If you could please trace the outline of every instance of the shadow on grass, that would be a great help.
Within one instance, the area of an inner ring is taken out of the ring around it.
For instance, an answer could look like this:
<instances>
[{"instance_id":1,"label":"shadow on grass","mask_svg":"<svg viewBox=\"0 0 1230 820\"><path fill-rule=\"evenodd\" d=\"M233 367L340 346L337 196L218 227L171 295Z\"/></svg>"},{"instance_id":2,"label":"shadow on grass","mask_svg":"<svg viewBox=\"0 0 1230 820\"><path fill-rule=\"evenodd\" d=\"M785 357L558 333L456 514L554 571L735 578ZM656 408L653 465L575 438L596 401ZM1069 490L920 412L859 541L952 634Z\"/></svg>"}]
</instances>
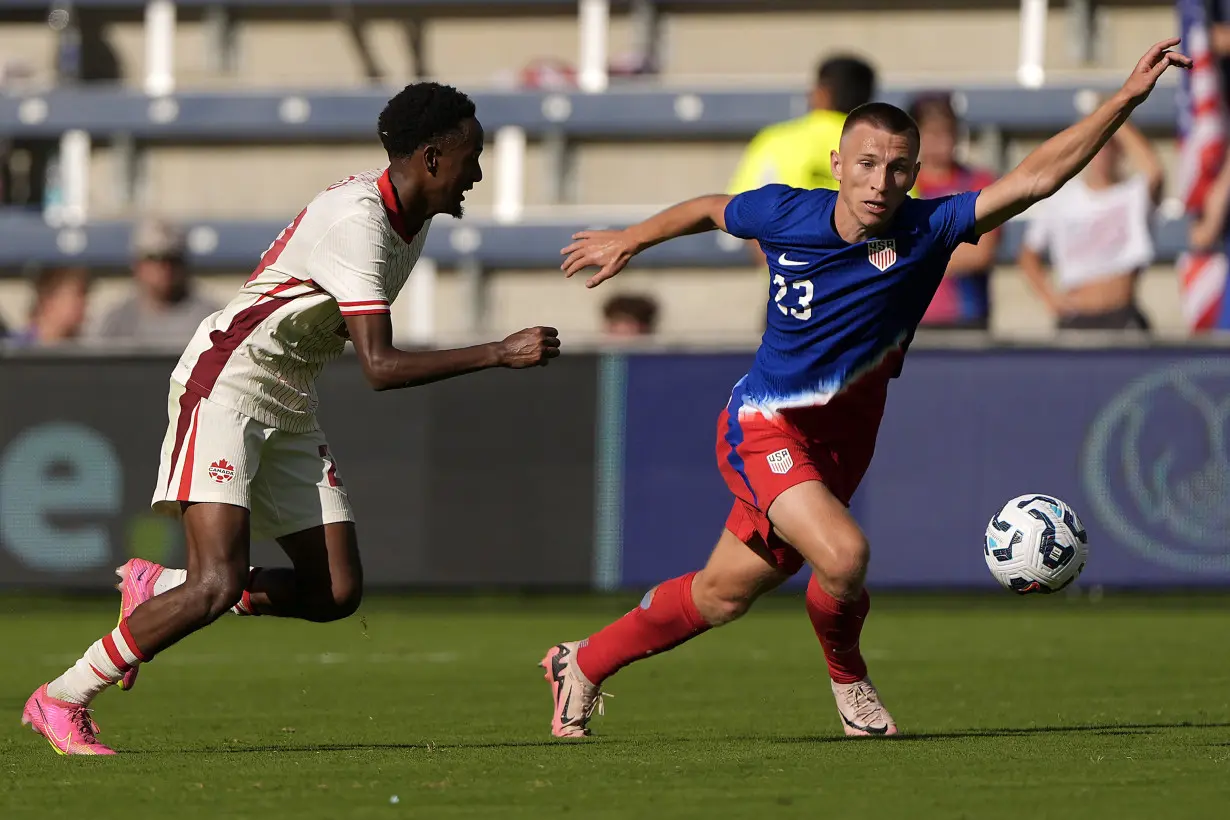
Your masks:
<instances>
[{"instance_id":1,"label":"shadow on grass","mask_svg":"<svg viewBox=\"0 0 1230 820\"><path fill-rule=\"evenodd\" d=\"M842 736L825 735L771 738L758 738L771 743L820 743L851 740L884 740L899 742L956 740L974 738L1002 738L1056 735L1089 734L1101 736L1134 736L1155 734L1162 730L1185 729L1219 729L1230 728L1230 722L1197 723L1180 721L1169 723L1114 724L992 728L988 729L957 730L946 732L905 733L885 738L849 738Z\"/></svg>"},{"instance_id":2,"label":"shadow on grass","mask_svg":"<svg viewBox=\"0 0 1230 820\"><path fill-rule=\"evenodd\" d=\"M240 754L281 753L285 754L357 751L416 751L425 752L472 749L533 748L553 747L564 748L575 745L576 741L568 740L543 740L535 741L470 742L448 743L344 743L297 745L245 745L235 744L223 746L201 747L176 750L176 754ZM142 750L117 750L126 755L139 754L164 754L164 751ZM602 741L603 745L618 745L631 741L624 739L608 739Z\"/></svg>"},{"instance_id":3,"label":"shadow on grass","mask_svg":"<svg viewBox=\"0 0 1230 820\"><path fill-rule=\"evenodd\" d=\"M1052 735L1091 734L1101 736L1140 736L1156 734L1163 730L1186 729L1204 730L1230 728L1230 722L1197 723L1187 722L1158 723L1052 726L958 730L947 732L906 733L886 738L850 738L840 735L774 736L696 736L669 738L658 736L594 737L587 741L569 740L542 740L438 743L345 743L294 745L231 745L184 749L176 753L199 754L248 754L281 753L285 754L360 751L418 751L484 749L548 748L569 749L577 745L592 745L596 742L606 747L641 743L648 740L658 743L696 743L755 742L773 744L805 744L877 740L894 742L943 741L982 738L1034 737ZM124 754L160 754L164 752L129 750Z\"/></svg>"}]
</instances>

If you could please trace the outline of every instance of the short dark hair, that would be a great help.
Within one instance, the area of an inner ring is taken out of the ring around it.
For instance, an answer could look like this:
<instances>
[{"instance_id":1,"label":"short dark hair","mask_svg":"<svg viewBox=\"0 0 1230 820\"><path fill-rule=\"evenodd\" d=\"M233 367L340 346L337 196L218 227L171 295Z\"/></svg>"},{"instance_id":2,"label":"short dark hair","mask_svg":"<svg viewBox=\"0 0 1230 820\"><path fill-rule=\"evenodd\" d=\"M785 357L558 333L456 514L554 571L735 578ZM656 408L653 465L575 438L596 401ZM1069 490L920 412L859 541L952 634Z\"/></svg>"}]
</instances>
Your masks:
<instances>
[{"instance_id":1,"label":"short dark hair","mask_svg":"<svg viewBox=\"0 0 1230 820\"><path fill-rule=\"evenodd\" d=\"M953 105L951 92L927 92L917 95L912 99L908 108L908 113L916 124L931 116L936 116L946 119L954 124L960 121Z\"/></svg>"},{"instance_id":2,"label":"short dark hair","mask_svg":"<svg viewBox=\"0 0 1230 820\"><path fill-rule=\"evenodd\" d=\"M658 306L655 300L648 296L627 294L614 296L606 301L603 307L603 315L605 319L610 320L620 317L629 317L644 327L649 333L655 330L658 313Z\"/></svg>"},{"instance_id":3,"label":"short dark hair","mask_svg":"<svg viewBox=\"0 0 1230 820\"><path fill-rule=\"evenodd\" d=\"M378 130L381 141L390 159L410 156L420 147L440 141L457 132L462 122L476 115L475 103L465 94L453 87L433 82L422 82L408 85L387 103L378 119Z\"/></svg>"},{"instance_id":4,"label":"short dark hair","mask_svg":"<svg viewBox=\"0 0 1230 820\"><path fill-rule=\"evenodd\" d=\"M30 316L37 316L45 304L58 290L67 285L76 284L87 290L90 286L93 279L88 269L80 267L55 267L40 270L36 276L33 283L35 297L31 305Z\"/></svg>"},{"instance_id":5,"label":"short dark hair","mask_svg":"<svg viewBox=\"0 0 1230 820\"><path fill-rule=\"evenodd\" d=\"M899 107L883 102L872 102L859 106L850 112L843 125L842 138L851 129L857 125L865 123L894 134L906 135L917 149L921 141L918 126L914 119Z\"/></svg>"},{"instance_id":6,"label":"short dark hair","mask_svg":"<svg viewBox=\"0 0 1230 820\"><path fill-rule=\"evenodd\" d=\"M876 91L876 74L874 68L863 59L849 55L839 55L823 60L817 68L816 85L827 90L832 109L847 114L872 100Z\"/></svg>"}]
</instances>

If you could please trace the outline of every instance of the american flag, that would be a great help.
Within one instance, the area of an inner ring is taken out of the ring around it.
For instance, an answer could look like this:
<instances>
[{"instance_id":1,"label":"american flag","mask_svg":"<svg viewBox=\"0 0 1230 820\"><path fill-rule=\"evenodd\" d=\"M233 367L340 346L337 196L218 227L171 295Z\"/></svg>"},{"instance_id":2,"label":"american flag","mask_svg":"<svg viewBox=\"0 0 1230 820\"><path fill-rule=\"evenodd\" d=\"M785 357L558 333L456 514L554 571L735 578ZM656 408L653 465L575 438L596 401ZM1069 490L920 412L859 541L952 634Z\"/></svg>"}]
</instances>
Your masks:
<instances>
[{"instance_id":1,"label":"american flag","mask_svg":"<svg viewBox=\"0 0 1230 820\"><path fill-rule=\"evenodd\" d=\"M868 254L870 263L882 272L896 262L895 240L874 240L868 242Z\"/></svg>"},{"instance_id":2,"label":"american flag","mask_svg":"<svg viewBox=\"0 0 1230 820\"><path fill-rule=\"evenodd\" d=\"M1203 0L1179 0L1177 6L1184 49L1194 62L1193 70L1183 73L1178 101L1178 124L1179 146L1178 169L1179 193L1188 216L1201 212L1210 186L1217 175L1226 152L1226 106L1221 73L1210 47L1207 11ZM1182 309L1190 331L1201 331L1213 327L1220 313L1225 284L1227 265L1225 255L1219 252L1192 252L1182 255L1177 263Z\"/></svg>"}]
</instances>

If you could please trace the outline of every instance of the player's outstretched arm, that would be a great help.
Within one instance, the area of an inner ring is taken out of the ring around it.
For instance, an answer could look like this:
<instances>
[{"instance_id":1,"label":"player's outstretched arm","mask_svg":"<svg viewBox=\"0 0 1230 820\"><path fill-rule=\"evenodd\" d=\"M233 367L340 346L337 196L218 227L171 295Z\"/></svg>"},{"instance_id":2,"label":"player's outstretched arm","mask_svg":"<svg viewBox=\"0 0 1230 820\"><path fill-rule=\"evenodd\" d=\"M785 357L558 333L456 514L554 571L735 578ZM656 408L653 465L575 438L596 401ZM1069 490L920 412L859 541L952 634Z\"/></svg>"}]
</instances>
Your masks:
<instances>
[{"instance_id":1,"label":"player's outstretched arm","mask_svg":"<svg viewBox=\"0 0 1230 820\"><path fill-rule=\"evenodd\" d=\"M599 271L587 280L586 286L591 288L618 274L636 253L673 238L718 229L725 230L725 208L732 198L727 195L706 195L677 204L641 222L622 230L582 231L573 235L574 242L560 251L566 258L561 267L567 278L588 267L598 267Z\"/></svg>"},{"instance_id":2,"label":"player's outstretched arm","mask_svg":"<svg viewBox=\"0 0 1230 820\"><path fill-rule=\"evenodd\" d=\"M1083 168L1127 119L1135 108L1147 98L1161 74L1170 66L1191 67L1191 58L1169 50L1180 42L1177 37L1156 43L1141 59L1121 89L1088 116L1044 143L1028 155L1016 168L981 192L975 204L976 229L979 234L992 230L1037 202L1052 195Z\"/></svg>"},{"instance_id":3,"label":"player's outstretched arm","mask_svg":"<svg viewBox=\"0 0 1230 820\"><path fill-rule=\"evenodd\" d=\"M561 353L557 330L549 327L538 327L522 330L501 341L461 349L428 351L402 351L392 345L392 324L388 314L346 316L346 326L369 384L377 391L418 386L490 368L501 367L517 369L546 365Z\"/></svg>"}]
</instances>

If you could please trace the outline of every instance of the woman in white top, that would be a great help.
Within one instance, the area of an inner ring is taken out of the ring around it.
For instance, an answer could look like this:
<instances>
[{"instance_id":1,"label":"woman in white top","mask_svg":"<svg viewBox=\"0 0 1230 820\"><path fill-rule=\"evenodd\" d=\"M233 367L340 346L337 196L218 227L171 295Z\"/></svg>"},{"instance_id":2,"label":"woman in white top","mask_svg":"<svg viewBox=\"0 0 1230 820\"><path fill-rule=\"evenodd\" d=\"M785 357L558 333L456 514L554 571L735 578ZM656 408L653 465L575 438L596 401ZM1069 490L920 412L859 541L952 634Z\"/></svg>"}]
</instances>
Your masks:
<instances>
[{"instance_id":1,"label":"woman in white top","mask_svg":"<svg viewBox=\"0 0 1230 820\"><path fill-rule=\"evenodd\" d=\"M1148 321L1135 304L1136 278L1154 259L1151 225L1153 212L1160 200L1164 178L1161 162L1146 138L1130 124L1125 124L1087 166L1085 173L1069 182L1032 217L1026 230L1018 262L1033 287L1056 317L1059 329L1149 329ZM1125 177L1121 168L1124 155L1132 161L1138 173ZM1042 254L1050 255L1053 279L1047 276Z\"/></svg>"}]
</instances>

